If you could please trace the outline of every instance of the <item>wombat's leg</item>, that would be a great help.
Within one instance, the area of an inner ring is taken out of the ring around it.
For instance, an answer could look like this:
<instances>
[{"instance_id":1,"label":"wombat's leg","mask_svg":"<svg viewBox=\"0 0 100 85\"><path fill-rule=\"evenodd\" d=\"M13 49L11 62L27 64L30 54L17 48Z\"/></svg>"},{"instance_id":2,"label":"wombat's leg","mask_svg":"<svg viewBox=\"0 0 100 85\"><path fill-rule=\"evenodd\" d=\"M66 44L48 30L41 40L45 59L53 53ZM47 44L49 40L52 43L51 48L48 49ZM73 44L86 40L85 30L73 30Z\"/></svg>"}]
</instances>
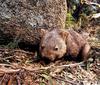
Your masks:
<instances>
[{"instance_id":1,"label":"wombat's leg","mask_svg":"<svg viewBox=\"0 0 100 85\"><path fill-rule=\"evenodd\" d=\"M89 57L90 46L87 42L87 44L85 44L82 50L82 58L84 62L84 69L88 70L87 69L87 64L88 62L87 61Z\"/></svg>"},{"instance_id":2,"label":"wombat's leg","mask_svg":"<svg viewBox=\"0 0 100 85\"><path fill-rule=\"evenodd\" d=\"M83 61L87 61L88 57L89 57L90 45L87 43L86 43L83 48L82 51L82 55Z\"/></svg>"}]
</instances>

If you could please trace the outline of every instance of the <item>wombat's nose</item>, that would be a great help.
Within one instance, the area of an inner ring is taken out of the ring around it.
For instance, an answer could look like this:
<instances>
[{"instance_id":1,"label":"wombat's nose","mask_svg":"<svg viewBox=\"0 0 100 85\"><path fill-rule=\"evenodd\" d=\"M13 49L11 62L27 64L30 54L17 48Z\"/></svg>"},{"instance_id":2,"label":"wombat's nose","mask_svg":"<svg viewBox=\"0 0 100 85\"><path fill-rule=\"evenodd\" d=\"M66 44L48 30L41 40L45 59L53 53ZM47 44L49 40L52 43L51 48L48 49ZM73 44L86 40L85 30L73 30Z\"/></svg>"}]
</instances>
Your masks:
<instances>
[{"instance_id":1,"label":"wombat's nose","mask_svg":"<svg viewBox=\"0 0 100 85\"><path fill-rule=\"evenodd\" d=\"M59 57L59 54L56 54L56 57Z\"/></svg>"}]
</instances>

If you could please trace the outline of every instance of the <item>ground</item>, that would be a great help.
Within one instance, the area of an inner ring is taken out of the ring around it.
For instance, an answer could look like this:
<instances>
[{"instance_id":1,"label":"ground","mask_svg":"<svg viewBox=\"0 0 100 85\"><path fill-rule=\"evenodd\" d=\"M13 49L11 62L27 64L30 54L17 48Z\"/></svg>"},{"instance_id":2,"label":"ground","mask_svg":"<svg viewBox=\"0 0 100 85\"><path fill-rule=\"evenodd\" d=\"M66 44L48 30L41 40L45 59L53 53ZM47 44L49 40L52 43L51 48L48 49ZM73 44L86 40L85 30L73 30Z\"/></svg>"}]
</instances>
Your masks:
<instances>
[{"instance_id":1,"label":"ground","mask_svg":"<svg viewBox=\"0 0 100 85\"><path fill-rule=\"evenodd\" d=\"M90 58L88 60L87 65L82 63L84 63L85 62L80 62L80 63L72 61L60 60L53 62L48 63L50 64L45 64L44 61L37 61L35 57L37 56L37 53L30 52L19 49L10 49L2 47L0 49L0 85L99 85L100 83L100 67L99 69L100 63L100 41L98 36L99 36L98 30L96 30L95 34L89 37L88 40L91 46ZM97 28L99 28L99 26L94 26Z\"/></svg>"}]
</instances>

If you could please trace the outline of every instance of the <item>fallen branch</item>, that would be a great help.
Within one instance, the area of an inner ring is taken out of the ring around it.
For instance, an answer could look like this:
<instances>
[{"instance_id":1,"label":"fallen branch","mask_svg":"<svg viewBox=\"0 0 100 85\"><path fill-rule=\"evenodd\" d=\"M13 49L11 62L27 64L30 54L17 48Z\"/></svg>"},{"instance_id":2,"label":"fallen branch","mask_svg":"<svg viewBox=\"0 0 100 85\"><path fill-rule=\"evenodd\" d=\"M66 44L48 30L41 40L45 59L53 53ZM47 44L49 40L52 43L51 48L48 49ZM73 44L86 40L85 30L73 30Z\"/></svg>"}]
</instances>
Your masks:
<instances>
[{"instance_id":1,"label":"fallen branch","mask_svg":"<svg viewBox=\"0 0 100 85\"><path fill-rule=\"evenodd\" d=\"M78 66L83 64L85 62L81 62L79 63L70 64L66 65L56 66L51 66L38 68L33 69L35 68L30 69L25 67L21 67L24 69L30 71L42 70L46 70L52 68L58 68L69 67L73 67Z\"/></svg>"},{"instance_id":2,"label":"fallen branch","mask_svg":"<svg viewBox=\"0 0 100 85\"><path fill-rule=\"evenodd\" d=\"M0 73L15 73L20 71L20 69L15 70L11 69L4 69L0 68Z\"/></svg>"},{"instance_id":3,"label":"fallen branch","mask_svg":"<svg viewBox=\"0 0 100 85\"><path fill-rule=\"evenodd\" d=\"M22 69L28 70L29 71L33 71L42 70L46 70L52 68L58 68L69 67L73 67L83 64L83 62L78 63L66 65L56 66L51 66L38 68L30 68L22 67L18 69L14 70L13 69L9 69L5 68L5 69L0 68L0 73L14 73L20 71ZM0 64L0 66L8 66L14 68L14 66L7 64Z\"/></svg>"}]
</instances>

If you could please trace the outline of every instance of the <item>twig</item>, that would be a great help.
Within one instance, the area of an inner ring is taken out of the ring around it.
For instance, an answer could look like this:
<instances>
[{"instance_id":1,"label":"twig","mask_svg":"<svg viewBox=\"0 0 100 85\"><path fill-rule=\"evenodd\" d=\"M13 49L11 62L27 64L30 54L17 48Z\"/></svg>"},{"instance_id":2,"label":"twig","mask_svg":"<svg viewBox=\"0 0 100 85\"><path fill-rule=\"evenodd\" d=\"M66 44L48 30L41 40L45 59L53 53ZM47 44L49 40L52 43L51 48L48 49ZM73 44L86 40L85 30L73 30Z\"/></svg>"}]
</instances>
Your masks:
<instances>
[{"instance_id":1,"label":"twig","mask_svg":"<svg viewBox=\"0 0 100 85\"><path fill-rule=\"evenodd\" d=\"M0 59L4 60L15 57L13 56L8 56L10 57L0 58Z\"/></svg>"},{"instance_id":2,"label":"twig","mask_svg":"<svg viewBox=\"0 0 100 85\"><path fill-rule=\"evenodd\" d=\"M10 62L3 58L1 59L0 57L1 62L2 60L9 64L12 64Z\"/></svg>"},{"instance_id":3,"label":"twig","mask_svg":"<svg viewBox=\"0 0 100 85\"><path fill-rule=\"evenodd\" d=\"M0 68L0 73L13 73L21 71L20 70L20 69L15 70L11 69L7 69L5 70Z\"/></svg>"},{"instance_id":4,"label":"twig","mask_svg":"<svg viewBox=\"0 0 100 85\"><path fill-rule=\"evenodd\" d=\"M21 80L19 76L16 76L17 81L17 85L21 85L21 81L19 80Z\"/></svg>"},{"instance_id":5,"label":"twig","mask_svg":"<svg viewBox=\"0 0 100 85\"><path fill-rule=\"evenodd\" d=\"M10 49L6 49L8 48L2 49L0 47L0 51L4 51L11 52L22 52L27 54L31 54L31 55L35 53L31 52L30 52L18 49L13 49L13 51Z\"/></svg>"},{"instance_id":6,"label":"twig","mask_svg":"<svg viewBox=\"0 0 100 85\"><path fill-rule=\"evenodd\" d=\"M14 66L7 64L0 64L0 66L6 66L10 67L15 68Z\"/></svg>"},{"instance_id":7,"label":"twig","mask_svg":"<svg viewBox=\"0 0 100 85\"><path fill-rule=\"evenodd\" d=\"M4 75L0 82L0 85L2 85L2 81L3 81L6 75L5 73Z\"/></svg>"},{"instance_id":8,"label":"twig","mask_svg":"<svg viewBox=\"0 0 100 85\"><path fill-rule=\"evenodd\" d=\"M12 75L8 81L7 85L11 85L13 80Z\"/></svg>"},{"instance_id":9,"label":"twig","mask_svg":"<svg viewBox=\"0 0 100 85\"><path fill-rule=\"evenodd\" d=\"M51 76L53 78L57 79L61 81L67 82L74 85L78 85L76 83L71 81L67 80L57 77Z\"/></svg>"},{"instance_id":10,"label":"twig","mask_svg":"<svg viewBox=\"0 0 100 85\"><path fill-rule=\"evenodd\" d=\"M15 50L12 52L21 52L32 55L35 53L31 52L30 52L22 50Z\"/></svg>"},{"instance_id":11,"label":"twig","mask_svg":"<svg viewBox=\"0 0 100 85\"><path fill-rule=\"evenodd\" d=\"M81 65L85 62L79 62L81 63L70 64L66 65L56 66L54 66L58 68L67 67L74 67L80 65Z\"/></svg>"}]
</instances>

